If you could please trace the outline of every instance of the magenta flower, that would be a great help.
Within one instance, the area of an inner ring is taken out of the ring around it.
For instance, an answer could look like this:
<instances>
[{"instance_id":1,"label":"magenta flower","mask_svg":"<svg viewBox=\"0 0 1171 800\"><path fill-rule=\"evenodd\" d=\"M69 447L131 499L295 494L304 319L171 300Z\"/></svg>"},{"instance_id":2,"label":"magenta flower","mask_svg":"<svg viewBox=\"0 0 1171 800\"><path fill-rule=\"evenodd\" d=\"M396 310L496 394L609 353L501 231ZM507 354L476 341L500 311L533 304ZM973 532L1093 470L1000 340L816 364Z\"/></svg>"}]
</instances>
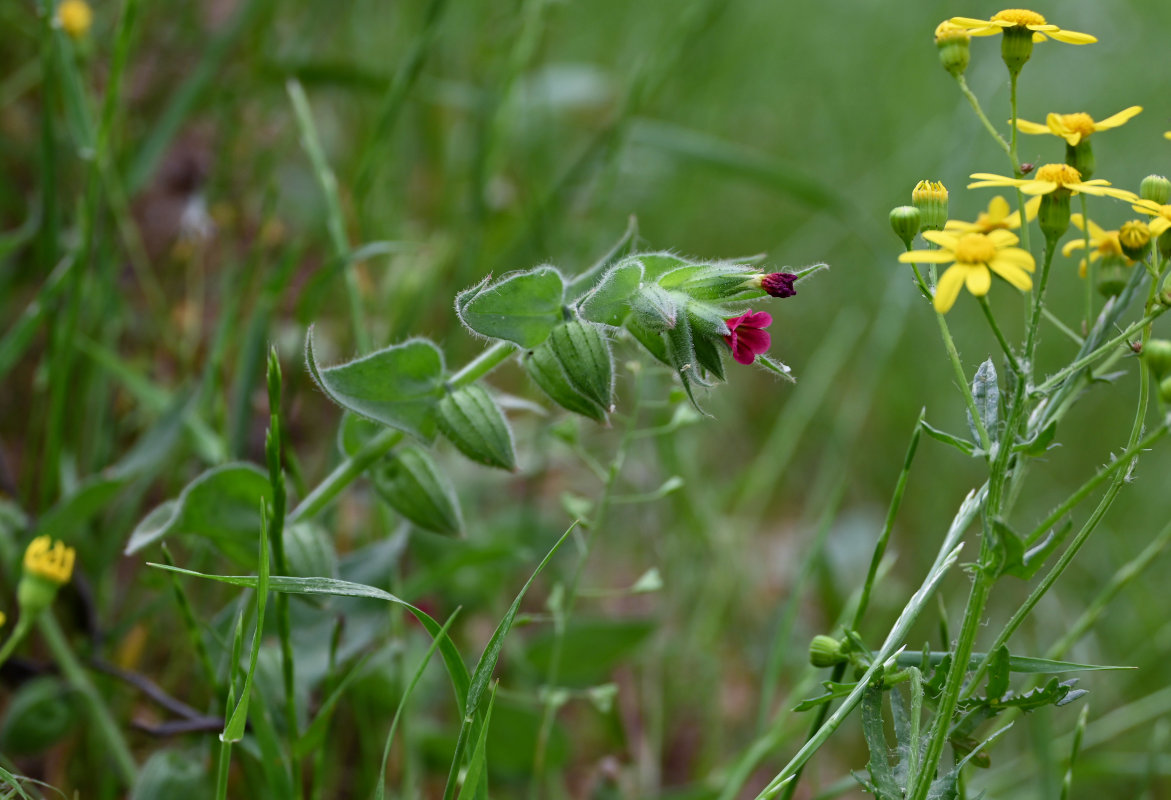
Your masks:
<instances>
[{"instance_id":1,"label":"magenta flower","mask_svg":"<svg viewBox=\"0 0 1171 800\"><path fill-rule=\"evenodd\" d=\"M726 320L730 333L723 338L732 350L734 360L738 363L748 365L753 363L756 356L767 351L771 343L770 334L764 329L772 323L772 316L765 312L755 312L748 310L741 315Z\"/></svg>"}]
</instances>

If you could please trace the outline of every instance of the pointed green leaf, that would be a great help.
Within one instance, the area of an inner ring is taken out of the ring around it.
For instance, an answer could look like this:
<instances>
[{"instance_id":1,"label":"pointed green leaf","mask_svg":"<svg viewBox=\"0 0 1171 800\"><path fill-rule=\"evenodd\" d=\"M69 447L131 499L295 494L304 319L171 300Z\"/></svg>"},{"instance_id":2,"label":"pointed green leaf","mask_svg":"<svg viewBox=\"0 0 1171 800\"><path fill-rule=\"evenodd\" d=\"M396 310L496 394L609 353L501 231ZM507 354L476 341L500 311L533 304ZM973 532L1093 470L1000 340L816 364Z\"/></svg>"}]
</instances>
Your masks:
<instances>
[{"instance_id":1,"label":"pointed green leaf","mask_svg":"<svg viewBox=\"0 0 1171 800\"><path fill-rule=\"evenodd\" d=\"M986 694L989 699L999 699L1007 692L1009 684L1010 662L1010 655L1007 647L1002 645L992 653L988 662Z\"/></svg>"},{"instance_id":2,"label":"pointed green leaf","mask_svg":"<svg viewBox=\"0 0 1171 800\"><path fill-rule=\"evenodd\" d=\"M250 701L252 684L256 669L263 633L263 623L267 601L269 574L268 522L262 510L261 517L259 551L259 569L256 585L256 620L253 640L249 663L240 697L220 736L221 742L238 742L243 738Z\"/></svg>"},{"instance_id":3,"label":"pointed green leaf","mask_svg":"<svg viewBox=\"0 0 1171 800\"><path fill-rule=\"evenodd\" d=\"M958 449L966 455L973 455L977 450L977 446L970 441L962 439L932 426L924 421L921 424L924 431L930 436L935 439Z\"/></svg>"},{"instance_id":4,"label":"pointed green leaf","mask_svg":"<svg viewBox=\"0 0 1171 800\"><path fill-rule=\"evenodd\" d=\"M312 376L324 392L340 406L364 417L429 441L434 437L436 425L436 407L444 369L442 353L431 341L415 339L380 350L352 361L323 369L317 364L313 343L313 331L311 327L306 339L306 360Z\"/></svg>"},{"instance_id":5,"label":"pointed green leaf","mask_svg":"<svg viewBox=\"0 0 1171 800\"><path fill-rule=\"evenodd\" d=\"M531 270L511 273L494 282L477 286L457 298L456 308L461 321L473 332L486 337L511 341L525 348L532 348L542 343L561 320L565 289L562 274L552 267L542 266Z\"/></svg>"}]
</instances>

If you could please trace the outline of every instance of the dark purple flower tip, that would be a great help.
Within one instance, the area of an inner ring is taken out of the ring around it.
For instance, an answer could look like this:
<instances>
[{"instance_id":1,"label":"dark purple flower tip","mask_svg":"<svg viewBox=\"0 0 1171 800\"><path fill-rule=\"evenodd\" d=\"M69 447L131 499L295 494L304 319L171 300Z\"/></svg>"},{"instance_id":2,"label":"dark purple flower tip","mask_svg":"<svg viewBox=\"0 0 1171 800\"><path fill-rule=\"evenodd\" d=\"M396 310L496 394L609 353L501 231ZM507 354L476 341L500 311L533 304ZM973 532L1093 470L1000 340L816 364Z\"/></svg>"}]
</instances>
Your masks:
<instances>
[{"instance_id":1,"label":"dark purple flower tip","mask_svg":"<svg viewBox=\"0 0 1171 800\"><path fill-rule=\"evenodd\" d=\"M741 315L725 320L730 332L723 337L732 350L734 360L738 363L748 365L753 363L756 356L767 351L771 343L771 335L763 329L772 323L772 316L765 312L755 312L748 310Z\"/></svg>"},{"instance_id":2,"label":"dark purple flower tip","mask_svg":"<svg viewBox=\"0 0 1171 800\"><path fill-rule=\"evenodd\" d=\"M785 298L793 296L797 293L794 284L798 276L791 273L778 272L765 275L761 278L761 288L771 296L781 298Z\"/></svg>"}]
</instances>

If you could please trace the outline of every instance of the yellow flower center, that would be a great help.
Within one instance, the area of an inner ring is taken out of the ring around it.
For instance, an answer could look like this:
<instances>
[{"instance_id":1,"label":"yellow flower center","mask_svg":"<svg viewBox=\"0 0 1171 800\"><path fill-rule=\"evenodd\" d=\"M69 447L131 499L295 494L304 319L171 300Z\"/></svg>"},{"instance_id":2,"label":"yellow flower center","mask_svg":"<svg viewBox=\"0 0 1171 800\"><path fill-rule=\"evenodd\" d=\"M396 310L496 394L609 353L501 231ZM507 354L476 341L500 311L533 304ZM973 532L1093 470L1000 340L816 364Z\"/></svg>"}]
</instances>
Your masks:
<instances>
[{"instance_id":1,"label":"yellow flower center","mask_svg":"<svg viewBox=\"0 0 1171 800\"><path fill-rule=\"evenodd\" d=\"M1077 133L1081 134L1083 138L1088 136L1096 130L1094 121L1088 113L1081 112L1071 114L1057 115L1062 126L1071 133Z\"/></svg>"},{"instance_id":2,"label":"yellow flower center","mask_svg":"<svg viewBox=\"0 0 1171 800\"><path fill-rule=\"evenodd\" d=\"M997 249L994 243L983 234L979 233L969 233L960 238L954 250L954 254L957 262L968 264L986 264L995 258Z\"/></svg>"},{"instance_id":3,"label":"yellow flower center","mask_svg":"<svg viewBox=\"0 0 1171 800\"><path fill-rule=\"evenodd\" d=\"M1144 222L1140 220L1132 220L1122 224L1119 231L1119 238L1120 242L1129 248L1136 249L1140 249L1144 247L1149 243L1151 236L1151 232L1148 225Z\"/></svg>"},{"instance_id":4,"label":"yellow flower center","mask_svg":"<svg viewBox=\"0 0 1171 800\"><path fill-rule=\"evenodd\" d=\"M1081 182L1081 174L1073 167L1066 164L1046 164L1037 169L1035 176L1035 180L1055 183L1060 187Z\"/></svg>"},{"instance_id":5,"label":"yellow flower center","mask_svg":"<svg viewBox=\"0 0 1171 800\"><path fill-rule=\"evenodd\" d=\"M1022 9L1006 9L999 12L992 17L992 21L1008 22L1018 26L1038 25L1042 25L1046 24L1046 20L1042 15L1030 10Z\"/></svg>"}]
</instances>

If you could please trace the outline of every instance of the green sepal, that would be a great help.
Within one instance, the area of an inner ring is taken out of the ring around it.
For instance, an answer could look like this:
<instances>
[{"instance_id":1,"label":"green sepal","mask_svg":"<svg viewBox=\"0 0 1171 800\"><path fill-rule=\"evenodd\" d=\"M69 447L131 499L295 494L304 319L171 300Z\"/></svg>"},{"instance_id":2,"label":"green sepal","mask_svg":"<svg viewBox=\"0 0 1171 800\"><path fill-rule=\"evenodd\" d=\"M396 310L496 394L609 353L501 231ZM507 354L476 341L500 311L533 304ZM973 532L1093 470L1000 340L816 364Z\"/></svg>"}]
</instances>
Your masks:
<instances>
[{"instance_id":1,"label":"green sepal","mask_svg":"<svg viewBox=\"0 0 1171 800\"><path fill-rule=\"evenodd\" d=\"M483 464L513 471L517 465L511 429L502 411L486 390L476 383L453 391L443 397L439 404L439 427L444 436L462 453L470 459Z\"/></svg>"},{"instance_id":2,"label":"green sepal","mask_svg":"<svg viewBox=\"0 0 1171 800\"><path fill-rule=\"evenodd\" d=\"M625 328L654 358L668 366L672 366L670 360L666 341L661 331L649 329L632 315L625 321Z\"/></svg>"},{"instance_id":3,"label":"green sepal","mask_svg":"<svg viewBox=\"0 0 1171 800\"><path fill-rule=\"evenodd\" d=\"M630 302L633 313L632 317L641 326L652 331L665 331L676 327L679 311L676 296L655 284L645 284L631 298Z\"/></svg>"},{"instance_id":4,"label":"green sepal","mask_svg":"<svg viewBox=\"0 0 1171 800\"><path fill-rule=\"evenodd\" d=\"M462 531L462 521L455 492L449 480L426 451L414 446L403 446L398 448L371 471L371 477L381 498L397 512L421 528L442 534L455 535Z\"/></svg>"},{"instance_id":5,"label":"green sepal","mask_svg":"<svg viewBox=\"0 0 1171 800\"><path fill-rule=\"evenodd\" d=\"M532 348L542 343L561 320L565 291L565 280L559 271L548 265L529 270L510 273L493 283L488 279L457 295L455 307L460 320L470 331L485 337L511 341L525 348Z\"/></svg>"},{"instance_id":6,"label":"green sepal","mask_svg":"<svg viewBox=\"0 0 1171 800\"><path fill-rule=\"evenodd\" d=\"M615 265L608 270L593 290L582 299L578 306L581 317L586 320L615 327L620 326L630 313L630 299L639 288L643 275L642 264L634 260L625 260Z\"/></svg>"},{"instance_id":7,"label":"green sepal","mask_svg":"<svg viewBox=\"0 0 1171 800\"><path fill-rule=\"evenodd\" d=\"M542 391L557 404L568 410L601 422L605 421L607 417L606 409L580 392L572 386L549 342L548 341L526 354L523 361L526 371Z\"/></svg>"},{"instance_id":8,"label":"green sepal","mask_svg":"<svg viewBox=\"0 0 1171 800\"><path fill-rule=\"evenodd\" d=\"M657 283L664 288L681 291L694 300L703 301L725 301L743 298L747 295L759 296L765 294L751 284L750 279L759 273L753 268L739 264L725 263L686 266L676 269L662 276Z\"/></svg>"},{"instance_id":9,"label":"green sepal","mask_svg":"<svg viewBox=\"0 0 1171 800\"><path fill-rule=\"evenodd\" d=\"M574 389L604 409L609 410L612 405L614 378L613 357L609 345L598 326L591 323L574 320L558 326L550 335L549 343L569 382Z\"/></svg>"}]
</instances>

